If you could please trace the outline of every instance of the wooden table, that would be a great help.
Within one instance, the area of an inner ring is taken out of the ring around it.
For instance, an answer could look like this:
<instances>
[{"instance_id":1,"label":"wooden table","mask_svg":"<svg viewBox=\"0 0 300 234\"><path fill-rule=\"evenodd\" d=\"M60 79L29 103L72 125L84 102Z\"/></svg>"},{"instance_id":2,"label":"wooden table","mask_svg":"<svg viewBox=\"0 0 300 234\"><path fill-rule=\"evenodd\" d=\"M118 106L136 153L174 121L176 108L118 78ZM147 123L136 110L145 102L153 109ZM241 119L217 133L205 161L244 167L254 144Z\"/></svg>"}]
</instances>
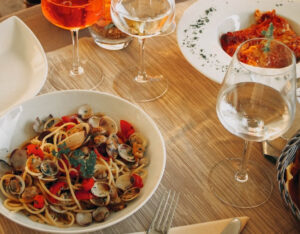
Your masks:
<instances>
[{"instance_id":1,"label":"wooden table","mask_svg":"<svg viewBox=\"0 0 300 234\"><path fill-rule=\"evenodd\" d=\"M249 216L250 220L243 233L300 233L300 223L294 219L290 212L286 209L278 191L275 173L275 167L263 158L260 144L256 144L252 152L252 158L271 172L274 179L274 190L269 201L257 208L249 209L238 209L222 204L211 192L208 185L208 174L213 165L226 157L241 156L243 149L243 140L231 134L223 128L217 117L215 109L217 95L220 85L208 79L189 64L182 55L178 47L175 33L165 37L147 39L146 48L146 60L158 66L165 71L169 80L169 89L165 96L153 102L138 104L152 117L159 127L165 140L167 149L167 166L161 184L156 192L148 203L132 216L120 223L97 233L125 233L146 230L150 223L157 204L164 189L171 188L181 192L182 194L172 226L177 226L203 222L238 216ZM70 44L70 32L55 27L44 19L39 5L35 7L15 13L34 31L47 53ZM96 52L105 75L105 79L99 90L114 93L111 80L116 73L115 68L119 66L126 66L126 60L137 61L137 44L135 40L129 47L121 51L108 51L98 47ZM0 232L17 234L38 233L29 229L24 228L1 216L0 221ZM184 11L193 1L177 3L176 14L177 22ZM40 93L50 92L52 88L48 82ZM81 30L80 36L89 36L87 30Z\"/></svg>"}]
</instances>

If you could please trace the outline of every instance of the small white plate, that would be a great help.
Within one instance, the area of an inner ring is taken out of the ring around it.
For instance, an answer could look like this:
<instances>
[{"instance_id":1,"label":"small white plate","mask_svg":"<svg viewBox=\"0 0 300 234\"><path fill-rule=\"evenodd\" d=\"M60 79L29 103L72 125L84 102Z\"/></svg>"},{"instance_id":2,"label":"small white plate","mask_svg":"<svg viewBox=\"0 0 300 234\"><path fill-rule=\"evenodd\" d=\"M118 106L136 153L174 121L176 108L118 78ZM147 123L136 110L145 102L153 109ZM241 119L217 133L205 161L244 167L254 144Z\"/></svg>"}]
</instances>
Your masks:
<instances>
[{"instance_id":1,"label":"small white plate","mask_svg":"<svg viewBox=\"0 0 300 234\"><path fill-rule=\"evenodd\" d=\"M0 100L0 116L12 107L36 95L43 86L46 80L48 68L46 56L40 43L31 30L17 17L13 16L0 23Z\"/></svg>"},{"instance_id":2,"label":"small white plate","mask_svg":"<svg viewBox=\"0 0 300 234\"><path fill-rule=\"evenodd\" d=\"M198 1L191 5L184 13L177 27L177 40L182 53L189 62L199 71L212 80L218 83L222 82L230 62L231 58L221 47L219 39L222 34L231 31L236 31L247 27L254 23L254 13L256 9L263 11L269 11L275 9L277 13L287 19L295 32L300 36L300 0L214 0L208 1ZM300 62L297 65L297 73L300 77Z\"/></svg>"}]
</instances>

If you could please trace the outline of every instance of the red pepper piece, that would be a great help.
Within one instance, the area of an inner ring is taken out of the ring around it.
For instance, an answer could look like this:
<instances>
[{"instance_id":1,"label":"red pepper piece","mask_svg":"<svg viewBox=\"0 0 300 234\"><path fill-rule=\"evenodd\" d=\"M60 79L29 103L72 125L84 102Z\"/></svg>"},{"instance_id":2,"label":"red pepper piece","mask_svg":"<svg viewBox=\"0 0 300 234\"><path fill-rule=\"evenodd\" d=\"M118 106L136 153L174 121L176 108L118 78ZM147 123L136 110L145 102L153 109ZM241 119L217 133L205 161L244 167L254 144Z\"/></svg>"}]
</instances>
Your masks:
<instances>
[{"instance_id":1,"label":"red pepper piece","mask_svg":"<svg viewBox=\"0 0 300 234\"><path fill-rule=\"evenodd\" d=\"M78 116L75 113L74 115L66 116L62 116L61 119L63 119L54 126L57 126L58 127L66 123L73 122L73 123L78 124L79 123L76 117ZM71 125L69 126L67 126L67 130L71 129L73 126Z\"/></svg>"},{"instance_id":2,"label":"red pepper piece","mask_svg":"<svg viewBox=\"0 0 300 234\"><path fill-rule=\"evenodd\" d=\"M82 183L82 187L84 191L90 191L92 187L93 187L95 182L93 178L85 178L87 179L83 179Z\"/></svg>"},{"instance_id":3,"label":"red pepper piece","mask_svg":"<svg viewBox=\"0 0 300 234\"><path fill-rule=\"evenodd\" d=\"M69 167L69 163L66 159L62 159L67 167L68 168ZM59 161L58 163L59 167L63 169L64 168L62 163Z\"/></svg>"},{"instance_id":4,"label":"red pepper piece","mask_svg":"<svg viewBox=\"0 0 300 234\"><path fill-rule=\"evenodd\" d=\"M58 194L61 190L63 188L67 186L67 183L63 181L58 181L58 182L51 186L49 190L52 194L57 195L58 195ZM57 200L50 196L49 197L48 199L53 203L56 203L57 201Z\"/></svg>"},{"instance_id":5,"label":"red pepper piece","mask_svg":"<svg viewBox=\"0 0 300 234\"><path fill-rule=\"evenodd\" d=\"M72 172L71 170L69 174L71 178L76 178L79 174L78 170L76 168L76 171L72 170Z\"/></svg>"},{"instance_id":6,"label":"red pepper piece","mask_svg":"<svg viewBox=\"0 0 300 234\"><path fill-rule=\"evenodd\" d=\"M69 116L62 116L61 118L64 123L72 122L76 124L78 124L78 121L76 117L78 116L76 115L71 115Z\"/></svg>"},{"instance_id":7,"label":"red pepper piece","mask_svg":"<svg viewBox=\"0 0 300 234\"><path fill-rule=\"evenodd\" d=\"M138 176L140 175L134 173L134 174L131 175L133 179L133 187L142 188L143 186L143 181L141 177L142 176Z\"/></svg>"},{"instance_id":8,"label":"red pepper piece","mask_svg":"<svg viewBox=\"0 0 300 234\"><path fill-rule=\"evenodd\" d=\"M42 160L44 157L44 153L40 148L38 145L33 144L29 144L27 147L27 155L29 156L33 154L34 155L39 156Z\"/></svg>"},{"instance_id":9,"label":"red pepper piece","mask_svg":"<svg viewBox=\"0 0 300 234\"><path fill-rule=\"evenodd\" d=\"M88 200L92 198L93 198L93 196L90 192L82 190L78 190L80 191L75 191L75 195L78 200Z\"/></svg>"},{"instance_id":10,"label":"red pepper piece","mask_svg":"<svg viewBox=\"0 0 300 234\"><path fill-rule=\"evenodd\" d=\"M44 196L42 195L36 195L34 198L34 204L33 204L35 208L40 209L44 207L45 203Z\"/></svg>"},{"instance_id":11,"label":"red pepper piece","mask_svg":"<svg viewBox=\"0 0 300 234\"><path fill-rule=\"evenodd\" d=\"M109 160L109 158L107 157L105 157L101 154L99 152L96 147L94 147L94 151L97 157L97 158L101 158L108 162Z\"/></svg>"},{"instance_id":12,"label":"red pepper piece","mask_svg":"<svg viewBox=\"0 0 300 234\"><path fill-rule=\"evenodd\" d=\"M124 137L128 139L130 136L130 135L134 133L135 131L132 125L128 122L124 120L120 120L120 124L121 132Z\"/></svg>"}]
</instances>

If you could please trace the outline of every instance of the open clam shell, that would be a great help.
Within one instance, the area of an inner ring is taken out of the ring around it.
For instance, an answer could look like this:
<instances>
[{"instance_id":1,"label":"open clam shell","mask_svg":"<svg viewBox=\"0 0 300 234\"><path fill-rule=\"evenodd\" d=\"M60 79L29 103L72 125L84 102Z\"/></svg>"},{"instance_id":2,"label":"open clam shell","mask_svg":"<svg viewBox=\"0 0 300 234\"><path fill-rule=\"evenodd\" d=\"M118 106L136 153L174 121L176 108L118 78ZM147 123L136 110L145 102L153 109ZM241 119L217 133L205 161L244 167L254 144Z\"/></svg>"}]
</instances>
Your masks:
<instances>
[{"instance_id":1,"label":"open clam shell","mask_svg":"<svg viewBox=\"0 0 300 234\"><path fill-rule=\"evenodd\" d=\"M106 142L107 146L106 144L106 151L108 155L114 158L116 158L118 155L118 139L117 135L113 133L114 134L110 134Z\"/></svg>"},{"instance_id":2,"label":"open clam shell","mask_svg":"<svg viewBox=\"0 0 300 234\"><path fill-rule=\"evenodd\" d=\"M133 187L129 189L124 192L121 196L121 200L124 201L130 201L134 199L139 196L140 192L140 189L136 187Z\"/></svg>"},{"instance_id":3,"label":"open clam shell","mask_svg":"<svg viewBox=\"0 0 300 234\"><path fill-rule=\"evenodd\" d=\"M50 160L45 160L41 162L40 166L40 170L43 174L43 175L47 177L51 177L55 176L58 172L58 167L57 162Z\"/></svg>"},{"instance_id":4,"label":"open clam shell","mask_svg":"<svg viewBox=\"0 0 300 234\"><path fill-rule=\"evenodd\" d=\"M132 147L126 144L120 144L118 147L118 152L120 157L126 161L131 163L135 162L135 158L133 154L132 153Z\"/></svg>"},{"instance_id":5,"label":"open clam shell","mask_svg":"<svg viewBox=\"0 0 300 234\"><path fill-rule=\"evenodd\" d=\"M69 150L74 150L78 148L84 143L86 138L86 134L85 131L81 131L73 134L64 139L60 144L64 144L65 143L67 148L71 149Z\"/></svg>"},{"instance_id":6,"label":"open clam shell","mask_svg":"<svg viewBox=\"0 0 300 234\"><path fill-rule=\"evenodd\" d=\"M91 107L87 104L83 105L78 108L78 115L79 115L81 119L86 120L90 118L93 114L93 111Z\"/></svg>"},{"instance_id":7,"label":"open clam shell","mask_svg":"<svg viewBox=\"0 0 300 234\"><path fill-rule=\"evenodd\" d=\"M125 191L132 187L131 175L128 173L126 174L124 174L118 177L116 181L116 187L124 191Z\"/></svg>"},{"instance_id":8,"label":"open clam shell","mask_svg":"<svg viewBox=\"0 0 300 234\"><path fill-rule=\"evenodd\" d=\"M146 147L148 143L146 138L140 133L138 132L134 132L136 133L131 134L129 138L130 144L133 145L133 143L137 143L142 145L145 148Z\"/></svg>"},{"instance_id":9,"label":"open clam shell","mask_svg":"<svg viewBox=\"0 0 300 234\"><path fill-rule=\"evenodd\" d=\"M93 177L97 180L103 180L107 178L108 176L108 171L106 167L107 166L105 166L102 164L96 164L94 168L94 172Z\"/></svg>"},{"instance_id":10,"label":"open clam shell","mask_svg":"<svg viewBox=\"0 0 300 234\"><path fill-rule=\"evenodd\" d=\"M14 170L17 171L24 171L26 165L27 159L27 154L26 150L22 149L16 149L11 153L10 158L10 163Z\"/></svg>"},{"instance_id":11,"label":"open clam shell","mask_svg":"<svg viewBox=\"0 0 300 234\"><path fill-rule=\"evenodd\" d=\"M15 175L10 177L7 186L7 191L12 194L15 195L17 195L22 194L25 188L25 183L22 177L17 175Z\"/></svg>"},{"instance_id":12,"label":"open clam shell","mask_svg":"<svg viewBox=\"0 0 300 234\"><path fill-rule=\"evenodd\" d=\"M97 209L93 211L92 216L93 214L93 219L98 222L101 222L105 220L105 217L106 219L109 215L109 210L105 207L98 207Z\"/></svg>"},{"instance_id":13,"label":"open clam shell","mask_svg":"<svg viewBox=\"0 0 300 234\"><path fill-rule=\"evenodd\" d=\"M99 126L105 129L106 131L106 135L110 135L116 133L117 133L118 129L116 122L111 118L107 116L102 116L104 117L100 118Z\"/></svg>"},{"instance_id":14,"label":"open clam shell","mask_svg":"<svg viewBox=\"0 0 300 234\"><path fill-rule=\"evenodd\" d=\"M93 188L92 186L91 192L94 196L104 198L102 197L107 197L109 195L110 187L107 183L99 182L95 182Z\"/></svg>"}]
</instances>

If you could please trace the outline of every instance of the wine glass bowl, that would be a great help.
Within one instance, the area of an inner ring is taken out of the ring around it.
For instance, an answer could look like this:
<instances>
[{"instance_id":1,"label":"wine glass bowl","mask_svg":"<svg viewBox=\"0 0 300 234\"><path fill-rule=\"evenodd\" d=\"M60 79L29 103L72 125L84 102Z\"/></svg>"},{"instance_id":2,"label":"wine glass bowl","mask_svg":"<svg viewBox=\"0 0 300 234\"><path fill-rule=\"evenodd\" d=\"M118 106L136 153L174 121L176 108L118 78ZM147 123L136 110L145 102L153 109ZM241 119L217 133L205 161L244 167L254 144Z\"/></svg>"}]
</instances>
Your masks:
<instances>
[{"instance_id":1,"label":"wine glass bowl","mask_svg":"<svg viewBox=\"0 0 300 234\"><path fill-rule=\"evenodd\" d=\"M71 31L73 49L72 54L72 66L70 70L66 69L62 64L68 64L68 61L61 61L57 64L53 65L49 72L50 82L56 89L60 90L65 88L64 83L69 83L68 88L75 89L81 88L86 89L95 89L102 81L102 72L98 65L93 62L94 61L89 60L84 63L81 63L79 58L78 41L78 31L81 29L86 28L95 23L103 13L103 7L102 0L42 0L41 3L43 13L46 19L53 24L61 28L66 29Z\"/></svg>"},{"instance_id":2,"label":"wine glass bowl","mask_svg":"<svg viewBox=\"0 0 300 234\"><path fill-rule=\"evenodd\" d=\"M102 8L100 1L94 1L96 0L91 1L81 0L73 1L75 0L42 0L42 10L45 17L53 24L57 26L68 30L77 29L82 29L87 27L91 25L99 19Z\"/></svg>"},{"instance_id":3,"label":"wine glass bowl","mask_svg":"<svg viewBox=\"0 0 300 234\"><path fill-rule=\"evenodd\" d=\"M267 201L271 194L273 187L272 180L268 174L266 169L254 162L248 160L250 155L249 148L252 143L267 140L275 139L287 131L293 122L295 111L296 70L294 54L289 48L280 42L272 39L261 38L259 39L252 39L242 43L235 53L233 57L218 95L216 108L218 117L223 126L231 133L245 140L245 147L243 159L227 159L218 164L211 170L209 180L212 190L217 197L224 202L233 206L244 208L255 207L260 205ZM225 195L226 191L233 194L232 196ZM226 176L226 178L220 178Z\"/></svg>"},{"instance_id":4,"label":"wine glass bowl","mask_svg":"<svg viewBox=\"0 0 300 234\"><path fill-rule=\"evenodd\" d=\"M168 88L168 82L167 78L161 75L150 75L145 71L144 56L144 49L145 39L151 37L161 34L168 29L172 25L174 20L175 4L174 0L111 0L111 14L114 24L123 32L137 38L140 46L139 61L139 68L132 68L128 69L115 79L114 84L114 88L120 96L124 97L124 98L139 102L143 102L155 100L165 94Z\"/></svg>"}]
</instances>

